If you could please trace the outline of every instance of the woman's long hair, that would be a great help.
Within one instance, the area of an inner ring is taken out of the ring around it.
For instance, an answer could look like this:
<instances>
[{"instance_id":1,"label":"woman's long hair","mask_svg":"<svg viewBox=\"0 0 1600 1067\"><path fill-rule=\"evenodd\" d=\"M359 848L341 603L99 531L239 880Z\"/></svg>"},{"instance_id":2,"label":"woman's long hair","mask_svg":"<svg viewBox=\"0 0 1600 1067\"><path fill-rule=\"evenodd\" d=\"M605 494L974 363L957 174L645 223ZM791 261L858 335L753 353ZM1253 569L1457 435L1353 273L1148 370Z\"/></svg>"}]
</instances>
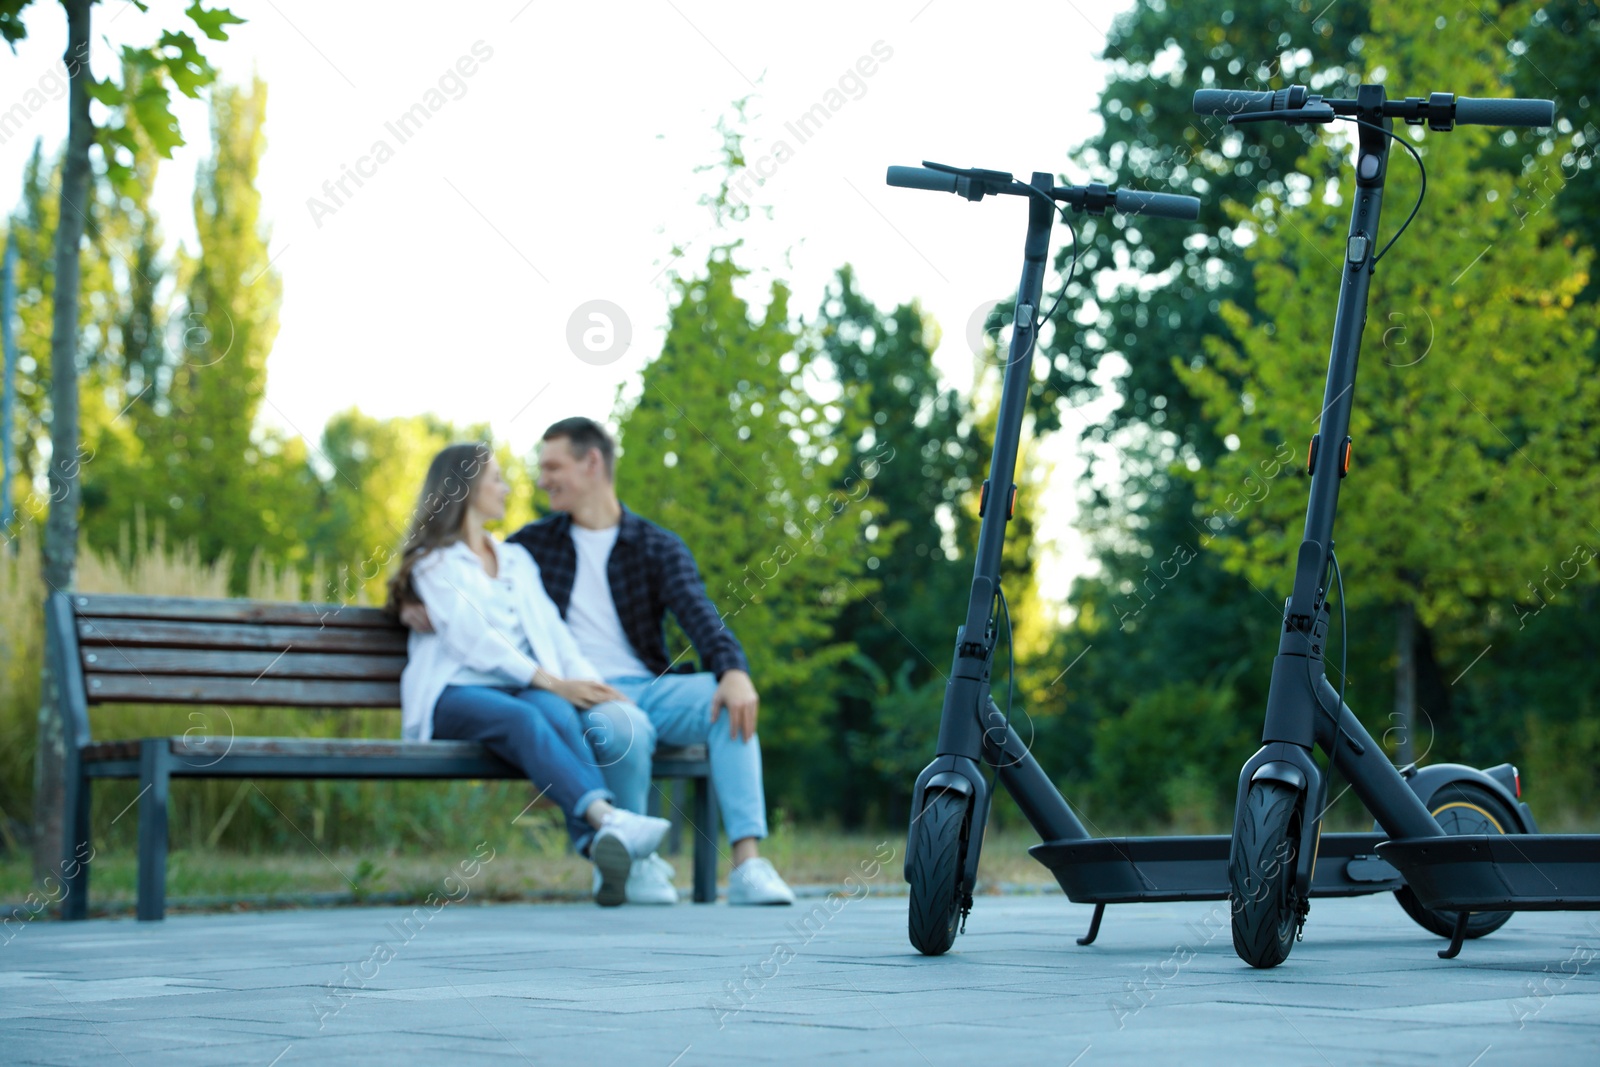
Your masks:
<instances>
[{"instance_id":1,"label":"woman's long hair","mask_svg":"<svg viewBox=\"0 0 1600 1067\"><path fill-rule=\"evenodd\" d=\"M434 549L450 545L461 539L468 499L473 489L488 467L493 452L485 442L452 444L439 452L431 461L402 551L400 565L388 584L387 612L397 616L403 605L419 600L411 581L411 571L421 558Z\"/></svg>"}]
</instances>

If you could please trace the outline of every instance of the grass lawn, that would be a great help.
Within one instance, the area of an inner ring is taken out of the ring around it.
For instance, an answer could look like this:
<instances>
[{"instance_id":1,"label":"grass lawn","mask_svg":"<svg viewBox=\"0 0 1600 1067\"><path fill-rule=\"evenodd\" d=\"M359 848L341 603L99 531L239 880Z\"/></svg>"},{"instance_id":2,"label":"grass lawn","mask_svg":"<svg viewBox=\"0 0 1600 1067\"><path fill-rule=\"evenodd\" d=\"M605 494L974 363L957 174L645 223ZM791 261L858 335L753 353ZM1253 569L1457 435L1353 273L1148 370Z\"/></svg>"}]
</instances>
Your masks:
<instances>
[{"instance_id":1,"label":"grass lawn","mask_svg":"<svg viewBox=\"0 0 1600 1067\"><path fill-rule=\"evenodd\" d=\"M592 867L566 847L563 835L550 824L542 821L501 841L463 842L459 850L397 853L344 850L248 854L222 851L175 850L168 856L167 899L170 910L221 910L313 904L422 902L431 894L459 897L465 880L473 898L483 900L584 899L591 889ZM791 884L838 886L849 876L869 883L875 892L902 892L903 827L876 834L782 827L764 842L763 852ZM984 846L981 881L991 887L1000 883L1054 885L1049 873L1025 852L1038 838L1026 830L990 831ZM91 914L131 914L135 900L136 856L130 849L97 854L91 873ZM0 856L0 905L23 904L32 888L30 860L25 854ZM680 854L669 857L677 869L676 883L686 900L693 882L688 835ZM718 879L725 885L729 867L724 841ZM461 864L479 864L475 877L466 878ZM874 859L882 865L874 877L869 874Z\"/></svg>"}]
</instances>

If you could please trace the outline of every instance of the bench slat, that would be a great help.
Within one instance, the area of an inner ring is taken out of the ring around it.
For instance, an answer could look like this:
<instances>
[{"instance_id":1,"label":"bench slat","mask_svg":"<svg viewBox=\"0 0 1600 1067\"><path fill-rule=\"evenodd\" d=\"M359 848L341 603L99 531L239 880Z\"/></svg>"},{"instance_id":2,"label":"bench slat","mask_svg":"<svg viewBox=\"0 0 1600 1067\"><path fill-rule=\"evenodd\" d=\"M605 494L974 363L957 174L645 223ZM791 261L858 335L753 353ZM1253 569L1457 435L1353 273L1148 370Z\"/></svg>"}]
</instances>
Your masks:
<instances>
[{"instance_id":1,"label":"bench slat","mask_svg":"<svg viewBox=\"0 0 1600 1067\"><path fill-rule=\"evenodd\" d=\"M342 756L364 756L397 759L454 759L468 761L482 758L486 751L478 741L440 740L421 741L375 738L229 737L218 735L185 735L168 738L172 754L188 761L211 762L233 757L281 756L287 759ZM137 739L96 742L83 750L82 757L87 763L137 759L141 741ZM708 748L703 745L686 746L659 746L654 756L655 764L700 763L708 759Z\"/></svg>"},{"instance_id":2,"label":"bench slat","mask_svg":"<svg viewBox=\"0 0 1600 1067\"><path fill-rule=\"evenodd\" d=\"M321 681L267 677L216 677L192 678L183 676L85 673L87 696L89 703L196 703L229 705L398 708L399 688L398 681Z\"/></svg>"},{"instance_id":3,"label":"bench slat","mask_svg":"<svg viewBox=\"0 0 1600 1067\"><path fill-rule=\"evenodd\" d=\"M77 619L79 645L111 645L121 647L199 648L317 652L350 652L405 655L408 632L398 627L379 629L348 627L323 629L313 626L208 623L116 618Z\"/></svg>"},{"instance_id":4,"label":"bench slat","mask_svg":"<svg viewBox=\"0 0 1600 1067\"><path fill-rule=\"evenodd\" d=\"M291 652L286 653L213 650L92 646L81 649L82 666L86 671L102 673L165 674L260 677L336 680L369 680L392 681L398 679L406 663L405 655L332 654Z\"/></svg>"},{"instance_id":5,"label":"bench slat","mask_svg":"<svg viewBox=\"0 0 1600 1067\"><path fill-rule=\"evenodd\" d=\"M327 603L296 603L250 600L163 597L111 594L72 594L74 613L83 617L161 619L180 621L237 622L271 624L379 628L397 625L379 608Z\"/></svg>"}]
</instances>

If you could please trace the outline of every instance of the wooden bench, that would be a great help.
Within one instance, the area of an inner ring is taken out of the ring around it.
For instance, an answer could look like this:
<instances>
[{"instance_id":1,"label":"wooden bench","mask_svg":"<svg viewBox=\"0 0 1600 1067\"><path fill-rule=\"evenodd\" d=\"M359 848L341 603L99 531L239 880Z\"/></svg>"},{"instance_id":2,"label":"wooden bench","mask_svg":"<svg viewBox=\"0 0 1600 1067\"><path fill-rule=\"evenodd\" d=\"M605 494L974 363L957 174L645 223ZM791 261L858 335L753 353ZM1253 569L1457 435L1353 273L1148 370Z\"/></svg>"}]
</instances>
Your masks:
<instances>
[{"instance_id":1,"label":"wooden bench","mask_svg":"<svg viewBox=\"0 0 1600 1067\"><path fill-rule=\"evenodd\" d=\"M455 741L194 735L98 740L91 738L88 708L100 704L221 705L362 709L398 707L400 674L406 659L406 631L378 609L326 604L56 593L47 601L47 644L66 750L65 858L89 856L91 787L96 778L139 779L137 918L156 921L164 917L169 791L172 778L409 779L483 780L524 778L520 771L469 741ZM653 755L655 779L693 779L694 901L715 902L717 877L716 808L706 747L662 748ZM64 918L81 919L87 916L88 861L63 868Z\"/></svg>"}]
</instances>

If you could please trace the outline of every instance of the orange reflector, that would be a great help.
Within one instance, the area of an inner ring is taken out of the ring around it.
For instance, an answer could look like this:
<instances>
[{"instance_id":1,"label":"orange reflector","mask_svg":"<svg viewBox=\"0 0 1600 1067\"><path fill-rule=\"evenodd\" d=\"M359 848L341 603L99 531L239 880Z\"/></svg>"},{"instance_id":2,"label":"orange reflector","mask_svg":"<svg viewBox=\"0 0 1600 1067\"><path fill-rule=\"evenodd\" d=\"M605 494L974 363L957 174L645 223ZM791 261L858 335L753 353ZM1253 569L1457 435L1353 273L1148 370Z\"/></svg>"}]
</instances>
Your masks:
<instances>
[{"instance_id":1,"label":"orange reflector","mask_svg":"<svg viewBox=\"0 0 1600 1067\"><path fill-rule=\"evenodd\" d=\"M1341 462L1340 473L1341 478L1345 477L1348 473L1351 461L1352 439L1347 437L1344 443L1343 453Z\"/></svg>"}]
</instances>

